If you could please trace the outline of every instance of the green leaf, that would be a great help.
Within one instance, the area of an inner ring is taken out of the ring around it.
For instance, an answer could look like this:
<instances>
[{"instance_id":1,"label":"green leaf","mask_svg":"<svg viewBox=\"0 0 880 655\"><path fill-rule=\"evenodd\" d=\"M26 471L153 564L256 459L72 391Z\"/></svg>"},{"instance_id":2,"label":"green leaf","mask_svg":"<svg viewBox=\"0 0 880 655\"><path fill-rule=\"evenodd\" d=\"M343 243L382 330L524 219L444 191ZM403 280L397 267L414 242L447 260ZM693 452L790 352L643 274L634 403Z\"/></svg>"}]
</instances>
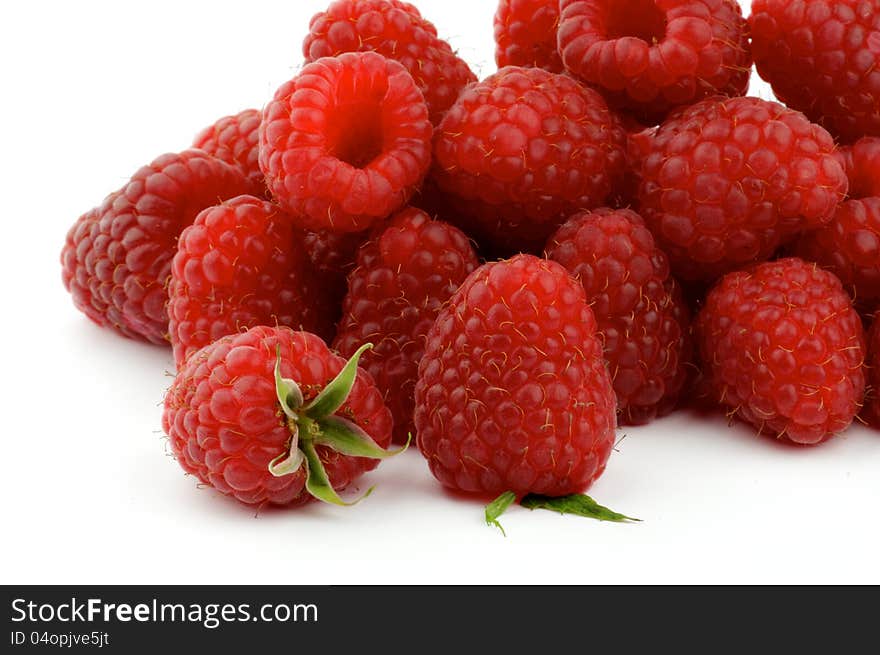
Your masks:
<instances>
[{"instance_id":1,"label":"green leaf","mask_svg":"<svg viewBox=\"0 0 880 655\"><path fill-rule=\"evenodd\" d=\"M347 398L355 381L358 369L358 362L364 351L373 348L372 344L368 343L360 347L348 361L339 373L305 408L305 413L312 419L316 421L333 414L340 408Z\"/></svg>"},{"instance_id":2,"label":"green leaf","mask_svg":"<svg viewBox=\"0 0 880 655\"><path fill-rule=\"evenodd\" d=\"M372 439L368 433L355 423L339 416L329 416L317 421L319 431L314 440L318 444L324 445L339 453L346 455L376 459L383 459L397 455L405 451L409 445L411 436L403 447L392 451L383 449Z\"/></svg>"},{"instance_id":3,"label":"green leaf","mask_svg":"<svg viewBox=\"0 0 880 655\"><path fill-rule=\"evenodd\" d=\"M370 487L361 497L351 502L344 501L332 487L325 469L315 449L315 445L310 441L304 441L301 446L306 462L307 475L306 480L306 489L313 496L319 500L332 504L343 506L350 506L359 502L371 494L375 487Z\"/></svg>"},{"instance_id":4,"label":"green leaf","mask_svg":"<svg viewBox=\"0 0 880 655\"><path fill-rule=\"evenodd\" d=\"M531 510L538 509L550 510L563 514L572 514L604 521L620 522L641 520L621 514L599 504L589 496L582 494L575 494L559 497L551 497L532 494L525 496L519 504Z\"/></svg>"},{"instance_id":5,"label":"green leaf","mask_svg":"<svg viewBox=\"0 0 880 655\"><path fill-rule=\"evenodd\" d=\"M304 401L303 395L298 384L293 379L282 378L281 373L281 359L280 346L276 344L276 361L274 371L276 394L283 411L289 417L295 419L297 418L296 412L302 405Z\"/></svg>"},{"instance_id":6,"label":"green leaf","mask_svg":"<svg viewBox=\"0 0 880 655\"><path fill-rule=\"evenodd\" d=\"M496 526L502 533L506 538L506 534L498 519L516 499L515 493L507 490L486 506L485 511L485 518L487 526Z\"/></svg>"}]
</instances>

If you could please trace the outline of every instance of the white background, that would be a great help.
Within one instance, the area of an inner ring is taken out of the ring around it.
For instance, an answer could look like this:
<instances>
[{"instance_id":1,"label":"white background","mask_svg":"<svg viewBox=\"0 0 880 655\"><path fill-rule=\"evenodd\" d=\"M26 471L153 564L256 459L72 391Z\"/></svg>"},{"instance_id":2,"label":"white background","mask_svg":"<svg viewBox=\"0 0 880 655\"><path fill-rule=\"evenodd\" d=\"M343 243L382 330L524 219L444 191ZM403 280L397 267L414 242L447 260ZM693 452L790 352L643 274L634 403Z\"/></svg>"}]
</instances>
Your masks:
<instances>
[{"instance_id":1,"label":"white background","mask_svg":"<svg viewBox=\"0 0 880 655\"><path fill-rule=\"evenodd\" d=\"M0 583L528 583L879 582L877 509L880 495L880 434L859 427L819 448L795 449L753 436L749 428L682 413L644 428L621 430L619 447L590 493L600 502L644 521L623 526L513 507L503 521L509 537L483 524L481 504L444 493L416 451L386 463L363 481L380 485L372 497L353 509L314 504L302 510L254 512L185 477L169 452L160 428L161 402L172 368L171 351L122 338L94 326L74 309L60 282L59 254L68 225L158 154L185 148L198 130L221 116L264 103L276 87L297 71L309 18L329 0L290 0L274 2L105 2L5 3L0 16L0 60L2 64L2 265L2 452L3 537L0 541ZM494 0L416 0L423 12L482 77L494 71L492 28ZM755 85L752 91L768 98L766 87Z\"/></svg>"}]
</instances>

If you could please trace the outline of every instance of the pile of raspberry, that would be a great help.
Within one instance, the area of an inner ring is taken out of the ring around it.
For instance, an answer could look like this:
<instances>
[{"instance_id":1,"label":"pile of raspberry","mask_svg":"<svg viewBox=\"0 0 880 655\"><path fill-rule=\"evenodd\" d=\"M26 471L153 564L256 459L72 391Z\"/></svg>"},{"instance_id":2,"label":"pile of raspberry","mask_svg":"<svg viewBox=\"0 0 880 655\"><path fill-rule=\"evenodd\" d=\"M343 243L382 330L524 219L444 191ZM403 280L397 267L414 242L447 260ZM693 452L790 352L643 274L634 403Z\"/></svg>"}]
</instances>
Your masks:
<instances>
[{"instance_id":1,"label":"pile of raspberry","mask_svg":"<svg viewBox=\"0 0 880 655\"><path fill-rule=\"evenodd\" d=\"M181 152L161 155L73 223L62 251L63 280L77 308L102 327L172 348L178 374L164 401L163 424L180 465L200 481L247 504L300 505L312 499L348 505L340 494L380 461L414 443L442 486L496 499L487 521L513 501L610 520L627 519L581 495L606 469L618 426L646 424L680 409L719 409L765 437L796 445L818 445L844 432L856 419L880 427L880 321L871 326L880 302L880 3L861 0L754 0L748 19L733 0L501 0L493 23L498 70L480 80L414 5L398 0L335 0L307 25L301 69L261 106L219 119ZM753 65L780 102L746 96Z\"/></svg>"}]
</instances>

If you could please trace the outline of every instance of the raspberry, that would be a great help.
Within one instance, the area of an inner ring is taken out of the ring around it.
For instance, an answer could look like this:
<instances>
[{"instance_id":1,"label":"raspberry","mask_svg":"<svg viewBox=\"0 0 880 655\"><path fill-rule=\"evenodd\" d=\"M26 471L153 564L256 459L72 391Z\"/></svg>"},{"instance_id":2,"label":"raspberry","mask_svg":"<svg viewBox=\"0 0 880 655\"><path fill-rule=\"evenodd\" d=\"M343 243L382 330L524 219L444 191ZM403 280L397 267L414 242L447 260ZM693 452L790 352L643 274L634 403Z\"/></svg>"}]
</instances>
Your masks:
<instances>
[{"instance_id":1,"label":"raspberry","mask_svg":"<svg viewBox=\"0 0 880 655\"><path fill-rule=\"evenodd\" d=\"M373 377L394 417L396 441L403 443L414 430L412 418L414 402L413 391L416 381L419 362L423 355L426 335L440 310L464 280L478 265L477 257L466 236L449 224L433 220L423 211L411 208L399 213L384 230L362 246L358 253L357 267L349 277L349 290L343 305L343 315L333 347L343 356L351 356L362 343L372 342L376 347L362 357L362 365Z\"/></svg>"},{"instance_id":2,"label":"raspberry","mask_svg":"<svg viewBox=\"0 0 880 655\"><path fill-rule=\"evenodd\" d=\"M623 175L625 164L625 132L598 93L583 87L569 77L534 68L506 67L482 82L468 87L442 120L435 137L435 159L432 175L440 190L450 195L454 208L473 223L468 233L502 252L524 250L539 252L552 232L572 213L602 205Z\"/></svg>"},{"instance_id":3,"label":"raspberry","mask_svg":"<svg viewBox=\"0 0 880 655\"><path fill-rule=\"evenodd\" d=\"M867 335L867 364L866 368L868 381L867 391L862 412L863 419L871 426L875 428L880 428L880 322L874 314Z\"/></svg>"},{"instance_id":4,"label":"raspberry","mask_svg":"<svg viewBox=\"0 0 880 655\"><path fill-rule=\"evenodd\" d=\"M754 0L750 20L755 60L759 75L770 83L777 98L793 109L800 110L844 142L851 143L865 135L880 136L880 4L873 0Z\"/></svg>"},{"instance_id":5,"label":"raspberry","mask_svg":"<svg viewBox=\"0 0 880 655\"><path fill-rule=\"evenodd\" d=\"M499 68L510 65L539 67L554 73L561 73L565 70L557 50L556 35L559 19L559 10L558 3L544 0L500 0L494 19L494 32L496 47L495 59Z\"/></svg>"},{"instance_id":6,"label":"raspberry","mask_svg":"<svg viewBox=\"0 0 880 655\"><path fill-rule=\"evenodd\" d=\"M261 120L261 111L254 109L247 109L235 115L223 117L197 134L192 147L200 149L240 169L258 189L264 186L264 177L259 168L259 128Z\"/></svg>"},{"instance_id":7,"label":"raspberry","mask_svg":"<svg viewBox=\"0 0 880 655\"><path fill-rule=\"evenodd\" d=\"M584 296L583 288L561 265L529 255L518 255L509 260L486 264L471 274L443 309L428 334L415 392L415 421L419 446L437 480L449 488L492 495L509 490L519 495L529 492L553 496L580 492L603 472L614 442L616 401L596 331L596 322Z\"/></svg>"},{"instance_id":8,"label":"raspberry","mask_svg":"<svg viewBox=\"0 0 880 655\"><path fill-rule=\"evenodd\" d=\"M672 116L659 128L642 163L639 196L640 212L670 260L675 274L686 280L709 280L748 264L768 259L780 245L796 236L800 231L827 223L848 189L847 179L830 134L801 115L776 103L754 98L736 98L724 100L708 99Z\"/></svg>"},{"instance_id":9,"label":"raspberry","mask_svg":"<svg viewBox=\"0 0 880 655\"><path fill-rule=\"evenodd\" d=\"M736 0L562 0L558 39L559 52L568 71L588 83L601 89L612 106L630 111L649 124L656 124L673 108L687 105L717 94L732 96L744 95L748 87L751 64L747 25Z\"/></svg>"},{"instance_id":10,"label":"raspberry","mask_svg":"<svg viewBox=\"0 0 880 655\"><path fill-rule=\"evenodd\" d=\"M101 205L81 216L69 231L62 253L63 280L77 308L99 325L108 326L129 337L143 339L156 343L167 343L168 324L166 287L179 233L190 224L201 210L222 200L255 191L252 185L238 169L199 150L188 150L178 154L165 154L139 170L123 188L107 197Z\"/></svg>"},{"instance_id":11,"label":"raspberry","mask_svg":"<svg viewBox=\"0 0 880 655\"><path fill-rule=\"evenodd\" d=\"M850 192L847 200L838 206L832 221L820 229L803 235L794 245L792 252L798 256L814 262L836 274L853 297L860 308L870 312L876 309L880 296L880 137L866 137L844 151L844 157L850 182Z\"/></svg>"},{"instance_id":12,"label":"raspberry","mask_svg":"<svg viewBox=\"0 0 880 655\"><path fill-rule=\"evenodd\" d=\"M876 197L880 196L880 138L874 137L864 137L850 147L844 147L840 151L850 183L850 198L859 198Z\"/></svg>"},{"instance_id":13,"label":"raspberry","mask_svg":"<svg viewBox=\"0 0 880 655\"><path fill-rule=\"evenodd\" d=\"M324 231L322 232L306 232L304 239L304 246L315 269L320 273L327 276L340 276L344 279L354 267L358 249L369 237L369 232L351 233L336 233Z\"/></svg>"},{"instance_id":14,"label":"raspberry","mask_svg":"<svg viewBox=\"0 0 880 655\"><path fill-rule=\"evenodd\" d=\"M754 425L760 433L767 432L800 444L817 444L844 430L856 415L863 399L865 380L862 368L865 346L862 324L841 284L834 275L800 259L790 258L758 265L749 270L729 274L711 291L696 323L696 331L709 384L716 399L736 416Z\"/></svg>"},{"instance_id":15,"label":"raspberry","mask_svg":"<svg viewBox=\"0 0 880 655\"><path fill-rule=\"evenodd\" d=\"M169 293L170 338L178 366L193 352L223 336L261 325L282 325L310 331L329 337L333 336L332 309L325 306L323 287L303 247L304 235L293 228L292 219L276 206L252 196L242 196L202 211L193 224L182 232L172 266Z\"/></svg>"},{"instance_id":16,"label":"raspberry","mask_svg":"<svg viewBox=\"0 0 880 655\"><path fill-rule=\"evenodd\" d=\"M166 394L162 422L174 454L185 472L196 475L202 482L246 504L300 505L314 498L345 505L335 493L348 487L359 475L376 467L376 459L392 454L383 450L391 441L392 419L368 373L357 370L357 356L347 362L330 351L321 339L310 333L260 326L240 334L223 337L189 358ZM336 436L344 431L348 447ZM330 390L339 402L328 402ZM349 453L356 444L359 457ZM330 481L321 484L322 474Z\"/></svg>"},{"instance_id":17,"label":"raspberry","mask_svg":"<svg viewBox=\"0 0 880 655\"><path fill-rule=\"evenodd\" d=\"M643 159L650 153L652 140L658 128L646 128L640 124L633 122L626 126L627 141L626 154L627 163L625 173L616 191L612 196L611 201L612 206L623 208L638 207L638 191L641 180L640 172Z\"/></svg>"},{"instance_id":18,"label":"raspberry","mask_svg":"<svg viewBox=\"0 0 880 655\"><path fill-rule=\"evenodd\" d=\"M260 164L273 197L307 229L314 231L356 232L365 230L402 207L422 182L430 164L432 131L423 97L410 76L400 64L372 52L344 54L336 58L324 58L305 66L299 76L283 85L265 109L260 131Z\"/></svg>"},{"instance_id":19,"label":"raspberry","mask_svg":"<svg viewBox=\"0 0 880 655\"><path fill-rule=\"evenodd\" d=\"M396 0L337 0L325 11L313 17L308 35L303 43L303 53L308 63L323 57L336 56L345 52L373 51L401 63L412 76L427 102L431 120L435 125L455 101L462 89L477 79L466 63L455 54L449 44L438 37L435 25L424 19L414 5Z\"/></svg>"},{"instance_id":20,"label":"raspberry","mask_svg":"<svg viewBox=\"0 0 880 655\"><path fill-rule=\"evenodd\" d=\"M667 258L655 245L653 237L638 214L628 210L603 210L575 215L552 236L548 244L547 257L560 263L581 282L596 319L618 404L619 419L622 424L645 423L672 410L687 378L686 366L690 358L689 314L676 283L670 276Z\"/></svg>"}]
</instances>

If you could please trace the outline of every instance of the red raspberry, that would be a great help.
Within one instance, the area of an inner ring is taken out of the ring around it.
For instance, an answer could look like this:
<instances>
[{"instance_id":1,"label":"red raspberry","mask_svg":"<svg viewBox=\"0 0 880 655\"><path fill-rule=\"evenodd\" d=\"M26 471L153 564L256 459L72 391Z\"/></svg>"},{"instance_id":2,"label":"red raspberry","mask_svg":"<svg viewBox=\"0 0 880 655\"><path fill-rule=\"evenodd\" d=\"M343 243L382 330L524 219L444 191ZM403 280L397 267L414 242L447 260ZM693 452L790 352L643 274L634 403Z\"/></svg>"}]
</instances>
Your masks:
<instances>
[{"instance_id":1,"label":"red raspberry","mask_svg":"<svg viewBox=\"0 0 880 655\"><path fill-rule=\"evenodd\" d=\"M850 183L850 198L859 198L876 197L880 196L880 137L863 137L852 146L842 148L839 152L842 158Z\"/></svg>"},{"instance_id":2,"label":"red raspberry","mask_svg":"<svg viewBox=\"0 0 880 655\"><path fill-rule=\"evenodd\" d=\"M880 299L880 137L866 137L844 152L850 184L850 192L847 200L838 206L831 222L820 229L803 235L794 245L793 254L816 263L836 274L851 293L859 307L869 312L875 310Z\"/></svg>"},{"instance_id":3,"label":"red raspberry","mask_svg":"<svg viewBox=\"0 0 880 655\"><path fill-rule=\"evenodd\" d=\"M354 233L336 233L324 231L320 232L306 232L304 245L314 268L320 273L327 276L342 276L343 280L354 267L358 249L369 237L369 231Z\"/></svg>"},{"instance_id":4,"label":"red raspberry","mask_svg":"<svg viewBox=\"0 0 880 655\"><path fill-rule=\"evenodd\" d=\"M485 264L470 275L443 310L428 334L415 392L415 421L419 446L436 478L447 487L493 495L509 490L519 495L530 493L557 496L580 492L603 472L614 442L616 403L593 316L580 285L558 263L520 254L507 261Z\"/></svg>"},{"instance_id":5,"label":"red raspberry","mask_svg":"<svg viewBox=\"0 0 880 655\"><path fill-rule=\"evenodd\" d=\"M468 87L443 119L435 137L435 159L432 174L440 190L450 195L456 210L473 221L471 235L501 251L540 251L549 236L566 218L577 211L602 206L623 174L625 166L625 134L619 121L610 111L600 95L567 77L535 68L506 67L482 82Z\"/></svg>"},{"instance_id":6,"label":"red raspberry","mask_svg":"<svg viewBox=\"0 0 880 655\"><path fill-rule=\"evenodd\" d=\"M192 147L200 149L230 164L239 167L257 188L264 187L264 177L259 168L259 128L261 120L261 111L256 109L248 109L234 115L224 117L197 134Z\"/></svg>"},{"instance_id":7,"label":"red raspberry","mask_svg":"<svg viewBox=\"0 0 880 655\"><path fill-rule=\"evenodd\" d=\"M400 64L374 53L346 53L336 58L325 58L304 67L300 75L283 85L265 109L260 132L260 164L273 197L300 221L302 227L313 231L356 232L365 230L402 207L422 182L430 164L432 128L423 98L412 78Z\"/></svg>"},{"instance_id":8,"label":"red raspberry","mask_svg":"<svg viewBox=\"0 0 880 655\"><path fill-rule=\"evenodd\" d=\"M223 336L261 325L283 325L333 338L332 308L327 307L322 285L303 247L304 235L294 228L291 217L270 203L251 196L241 196L220 205L204 210L181 235L173 262L169 287L170 337L178 367L192 353Z\"/></svg>"},{"instance_id":9,"label":"red raspberry","mask_svg":"<svg viewBox=\"0 0 880 655\"><path fill-rule=\"evenodd\" d=\"M656 124L670 109L691 104L706 97L718 94L736 96L746 94L752 61L749 46L747 25L736 0L561 0L561 16L558 31L558 45L565 67L573 74L602 90L611 105L632 112L650 124Z\"/></svg>"},{"instance_id":10,"label":"red raspberry","mask_svg":"<svg viewBox=\"0 0 880 655\"><path fill-rule=\"evenodd\" d=\"M670 277L667 257L654 245L654 239L638 214L628 210L601 209L594 212L575 215L552 236L548 244L547 257L560 263L581 282L596 319L618 404L621 424L641 424L672 411L687 378L686 366L690 358L689 314L674 279Z\"/></svg>"},{"instance_id":11,"label":"red raspberry","mask_svg":"<svg viewBox=\"0 0 880 655\"><path fill-rule=\"evenodd\" d=\"M314 269L321 278L324 291L325 304L329 309L328 319L335 325L341 319L342 303L347 291L347 276L354 268L358 249L369 237L371 230L363 232L351 233L335 233L326 231L316 232L306 232L304 245ZM382 228L380 223L374 230Z\"/></svg>"},{"instance_id":12,"label":"red raspberry","mask_svg":"<svg viewBox=\"0 0 880 655\"><path fill-rule=\"evenodd\" d=\"M867 334L867 356L866 369L868 381L867 391L862 412L862 419L874 428L880 428L880 321L875 313L870 328Z\"/></svg>"},{"instance_id":13,"label":"red raspberry","mask_svg":"<svg viewBox=\"0 0 880 655\"><path fill-rule=\"evenodd\" d=\"M558 3L545 0L500 0L494 19L494 32L496 47L495 59L499 68L510 65L539 67L554 73L561 73L565 70L557 50L557 30L559 19L559 10Z\"/></svg>"},{"instance_id":14,"label":"red raspberry","mask_svg":"<svg viewBox=\"0 0 880 655\"><path fill-rule=\"evenodd\" d=\"M652 140L658 128L646 128L640 124L632 122L626 126L627 142L626 154L627 158L626 171L616 191L611 197L612 205L616 207L625 208L638 207L638 191L641 181L641 167L643 159L651 152Z\"/></svg>"},{"instance_id":15,"label":"red raspberry","mask_svg":"<svg viewBox=\"0 0 880 655\"><path fill-rule=\"evenodd\" d=\"M772 85L776 97L790 107L801 111L845 142L851 143L865 135L880 136L880 3L874 0L754 0L750 19L753 47L758 73Z\"/></svg>"},{"instance_id":16,"label":"red raspberry","mask_svg":"<svg viewBox=\"0 0 880 655\"><path fill-rule=\"evenodd\" d=\"M675 274L686 280L707 280L770 257L779 246L803 230L827 223L848 189L846 175L836 154L833 140L823 128L809 122L803 115L759 98L736 98L724 100L708 99L669 118L656 133L641 168L640 212L670 260Z\"/></svg>"},{"instance_id":17,"label":"red raspberry","mask_svg":"<svg viewBox=\"0 0 880 655\"><path fill-rule=\"evenodd\" d=\"M173 452L183 469L208 485L247 504L301 505L313 498L344 505L335 492L350 486L361 474L374 468L391 440L392 419L369 375L361 370L331 352L319 337L305 332L260 326L240 334L226 336L191 356L176 377L165 398L162 422ZM342 400L329 404L327 395L318 396L330 387ZM341 430L349 437L347 449L338 437ZM352 456L353 445L358 446L358 456ZM323 473L330 483L320 481Z\"/></svg>"},{"instance_id":18,"label":"red raspberry","mask_svg":"<svg viewBox=\"0 0 880 655\"><path fill-rule=\"evenodd\" d=\"M454 53L449 44L438 37L436 27L423 18L414 5L396 0L335 0L328 9L312 18L309 33L303 44L303 53L308 63L323 57L336 56L345 52L373 51L401 63L412 76L427 102L431 120L435 125L456 99L463 88L476 80L468 65Z\"/></svg>"},{"instance_id":19,"label":"red raspberry","mask_svg":"<svg viewBox=\"0 0 880 655\"><path fill-rule=\"evenodd\" d=\"M710 293L696 323L696 331L709 384L716 399L735 415L754 425L760 431L801 444L819 443L844 430L858 412L866 387L862 368L865 346L862 323L839 281L834 275L796 257L767 263L725 276Z\"/></svg>"},{"instance_id":20,"label":"red raspberry","mask_svg":"<svg viewBox=\"0 0 880 655\"><path fill-rule=\"evenodd\" d=\"M372 342L376 347L362 357L362 366L371 373L394 417L396 442L405 442L414 429L412 418L418 366L424 352L425 337L441 308L479 263L466 235L450 225L433 220L420 209L409 208L398 214L386 228L360 248L357 259L357 267L349 277L349 290L343 305L343 315L333 347L343 356L351 356L363 343Z\"/></svg>"},{"instance_id":21,"label":"red raspberry","mask_svg":"<svg viewBox=\"0 0 880 655\"><path fill-rule=\"evenodd\" d=\"M139 170L123 188L107 197L102 205L81 216L69 232L62 252L63 280L77 307L99 325L112 327L128 337L145 339L155 343L167 343L168 325L166 285L179 234L205 208L225 199L256 191L238 169L199 150L188 150L178 154L165 154Z\"/></svg>"}]
</instances>

